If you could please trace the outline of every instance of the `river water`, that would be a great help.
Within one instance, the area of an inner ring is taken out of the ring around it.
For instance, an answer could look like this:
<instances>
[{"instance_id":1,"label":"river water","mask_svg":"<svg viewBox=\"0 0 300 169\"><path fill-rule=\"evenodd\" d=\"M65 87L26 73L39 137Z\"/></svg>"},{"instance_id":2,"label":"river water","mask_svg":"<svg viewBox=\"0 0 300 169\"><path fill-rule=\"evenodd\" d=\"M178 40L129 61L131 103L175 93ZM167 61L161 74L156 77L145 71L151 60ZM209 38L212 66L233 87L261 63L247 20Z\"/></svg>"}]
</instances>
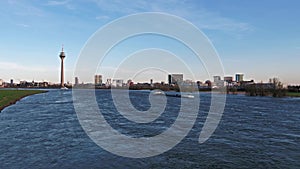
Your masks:
<instances>
[{"instance_id":1,"label":"river water","mask_svg":"<svg viewBox=\"0 0 300 169\"><path fill-rule=\"evenodd\" d=\"M148 158L136 159L121 157L104 150L93 142L84 131L79 123L73 104L71 90L51 90L46 93L30 96L3 110L0 114L0 168L300 168L300 98L249 97L242 95L228 95L224 113L218 127L209 140L202 144L198 143L199 135L209 109L210 93L200 93L201 102L198 117L191 131L179 144L172 149L160 155ZM96 94L99 105L106 112L104 116L113 128L118 128L121 133L136 137L153 136L162 132L173 124L179 109L176 105L180 104L179 98L173 97L167 97L166 113L163 113L155 123L138 125L119 116L111 100L110 90L97 90ZM149 91L130 91L130 97L133 104L138 110L147 110L151 106L148 99Z\"/></svg>"}]
</instances>

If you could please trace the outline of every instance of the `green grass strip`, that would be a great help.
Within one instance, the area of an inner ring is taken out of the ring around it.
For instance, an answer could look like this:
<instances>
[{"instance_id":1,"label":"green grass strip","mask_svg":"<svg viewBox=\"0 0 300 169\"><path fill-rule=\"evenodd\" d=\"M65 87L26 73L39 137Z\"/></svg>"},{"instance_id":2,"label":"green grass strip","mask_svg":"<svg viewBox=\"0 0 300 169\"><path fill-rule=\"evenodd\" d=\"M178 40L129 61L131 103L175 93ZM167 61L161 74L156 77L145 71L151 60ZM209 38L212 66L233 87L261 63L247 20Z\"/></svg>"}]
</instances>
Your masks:
<instances>
[{"instance_id":1,"label":"green grass strip","mask_svg":"<svg viewBox=\"0 0 300 169\"><path fill-rule=\"evenodd\" d=\"M42 93L46 92L47 91L39 90L0 90L0 112L6 107L15 103L21 99L27 96L35 94Z\"/></svg>"},{"instance_id":2,"label":"green grass strip","mask_svg":"<svg viewBox=\"0 0 300 169\"><path fill-rule=\"evenodd\" d=\"M300 97L300 92L288 92L287 91L286 96L291 97Z\"/></svg>"}]
</instances>

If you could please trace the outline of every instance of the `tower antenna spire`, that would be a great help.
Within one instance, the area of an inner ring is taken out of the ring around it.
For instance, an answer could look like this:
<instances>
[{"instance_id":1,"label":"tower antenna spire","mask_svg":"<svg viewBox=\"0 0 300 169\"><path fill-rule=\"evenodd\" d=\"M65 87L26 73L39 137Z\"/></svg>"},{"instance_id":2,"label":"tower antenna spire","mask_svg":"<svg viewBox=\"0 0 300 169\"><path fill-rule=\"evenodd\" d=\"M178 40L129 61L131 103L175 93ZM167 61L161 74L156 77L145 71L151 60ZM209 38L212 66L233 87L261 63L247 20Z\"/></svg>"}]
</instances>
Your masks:
<instances>
[{"instance_id":1,"label":"tower antenna spire","mask_svg":"<svg viewBox=\"0 0 300 169\"><path fill-rule=\"evenodd\" d=\"M62 44L62 53L64 49L64 44Z\"/></svg>"}]
</instances>

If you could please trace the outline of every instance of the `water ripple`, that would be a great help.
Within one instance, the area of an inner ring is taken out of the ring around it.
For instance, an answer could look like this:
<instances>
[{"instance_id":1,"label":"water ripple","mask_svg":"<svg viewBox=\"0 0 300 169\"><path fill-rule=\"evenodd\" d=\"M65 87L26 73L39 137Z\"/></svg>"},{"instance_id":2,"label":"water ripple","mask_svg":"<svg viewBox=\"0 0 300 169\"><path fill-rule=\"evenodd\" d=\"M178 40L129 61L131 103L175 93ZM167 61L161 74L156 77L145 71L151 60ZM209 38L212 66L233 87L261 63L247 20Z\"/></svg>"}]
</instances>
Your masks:
<instances>
[{"instance_id":1,"label":"water ripple","mask_svg":"<svg viewBox=\"0 0 300 169\"><path fill-rule=\"evenodd\" d=\"M298 168L300 164L300 100L291 98L278 99L269 97L248 97L240 95L229 95L223 117L216 131L210 139L203 144L198 144L198 137L208 112L210 103L210 94L201 94L201 104L197 121L188 136L173 149L159 156L143 159L132 159L115 156L104 150L93 143L81 128L74 110L71 91L52 90L47 93L26 97L16 104L5 109L0 114L0 168L241 168ZM164 131L173 124L178 114L180 104L177 98L170 97L165 112L156 120L148 124L136 124L122 117L116 110L111 99L110 93L106 90L98 90L96 94L99 106L108 122L116 129L122 133L134 137L150 137ZM135 91L131 93L133 105L140 110L148 110L150 105L148 99L149 91Z\"/></svg>"}]
</instances>

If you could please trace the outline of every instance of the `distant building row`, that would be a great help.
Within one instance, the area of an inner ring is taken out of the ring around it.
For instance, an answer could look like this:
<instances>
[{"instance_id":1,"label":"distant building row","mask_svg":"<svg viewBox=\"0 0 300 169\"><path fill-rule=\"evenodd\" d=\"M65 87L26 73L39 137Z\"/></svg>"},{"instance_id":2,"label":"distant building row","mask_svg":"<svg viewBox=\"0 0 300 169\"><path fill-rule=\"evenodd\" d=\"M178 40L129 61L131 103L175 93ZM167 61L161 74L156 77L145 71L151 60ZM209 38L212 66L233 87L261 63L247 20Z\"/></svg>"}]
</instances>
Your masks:
<instances>
[{"instance_id":1,"label":"distant building row","mask_svg":"<svg viewBox=\"0 0 300 169\"><path fill-rule=\"evenodd\" d=\"M168 80L168 85L172 85L191 86L197 86L201 88L212 87L222 87L226 86L239 85L245 82L244 79L244 75L242 74L236 74L235 76L235 80L234 82L233 77L229 76L225 76L223 81L220 76L216 76L212 77L214 78L213 82L212 82L208 80L203 83L199 81L195 82L191 80L184 80L183 74L178 73L176 74L169 74L167 78ZM120 87L131 86L135 83L131 80L127 80L127 84L124 80L120 79L107 79L105 83L103 82L102 75L95 75L94 78L94 84L90 83L91 84L87 84L79 83L79 78L75 76L75 86L91 85L95 85L96 87L105 86L110 87L108 86L116 87ZM148 84L152 86L153 86L153 79L150 79L150 83L146 83ZM159 83L164 85L164 82ZM248 82L252 82L254 81L250 81Z\"/></svg>"}]
</instances>

